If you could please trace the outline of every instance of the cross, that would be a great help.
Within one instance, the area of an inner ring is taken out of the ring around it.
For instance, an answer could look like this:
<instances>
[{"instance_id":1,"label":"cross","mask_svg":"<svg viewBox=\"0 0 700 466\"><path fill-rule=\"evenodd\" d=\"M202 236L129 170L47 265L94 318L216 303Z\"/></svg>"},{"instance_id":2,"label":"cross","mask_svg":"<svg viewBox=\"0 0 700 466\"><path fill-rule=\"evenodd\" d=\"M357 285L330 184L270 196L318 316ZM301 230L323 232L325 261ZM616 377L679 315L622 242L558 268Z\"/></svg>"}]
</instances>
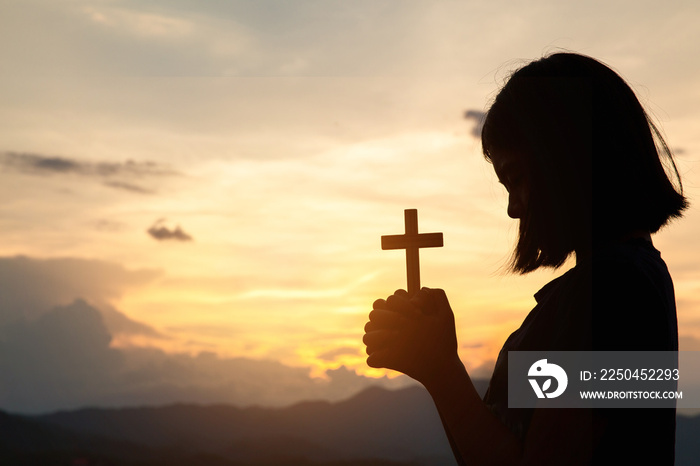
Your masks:
<instances>
[{"instance_id":1,"label":"cross","mask_svg":"<svg viewBox=\"0 0 700 466\"><path fill-rule=\"evenodd\" d=\"M418 234L417 209L407 209L404 211L405 223L405 235L389 235L381 237L381 246L383 250L400 249L406 249L406 258L408 293L410 297L416 294L420 289L419 248L432 247L443 247L443 233L428 233Z\"/></svg>"}]
</instances>

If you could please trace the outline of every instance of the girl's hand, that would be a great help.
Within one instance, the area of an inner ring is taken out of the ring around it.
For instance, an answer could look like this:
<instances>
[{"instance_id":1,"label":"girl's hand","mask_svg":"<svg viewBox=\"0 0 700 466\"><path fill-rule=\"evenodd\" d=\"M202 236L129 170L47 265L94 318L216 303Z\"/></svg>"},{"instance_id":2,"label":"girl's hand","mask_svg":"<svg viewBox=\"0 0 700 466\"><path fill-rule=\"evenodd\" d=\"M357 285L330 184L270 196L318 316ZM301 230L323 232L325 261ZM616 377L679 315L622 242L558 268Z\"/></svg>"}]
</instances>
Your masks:
<instances>
[{"instance_id":1,"label":"girl's hand","mask_svg":"<svg viewBox=\"0 0 700 466\"><path fill-rule=\"evenodd\" d=\"M440 289L423 288L410 300L405 290L399 290L385 300L381 299L375 301L367 323L363 340L367 347L367 364L371 367L397 370L428 386L440 378L441 374L456 364L461 365L457 353L457 343L454 316L444 291Z\"/></svg>"}]
</instances>

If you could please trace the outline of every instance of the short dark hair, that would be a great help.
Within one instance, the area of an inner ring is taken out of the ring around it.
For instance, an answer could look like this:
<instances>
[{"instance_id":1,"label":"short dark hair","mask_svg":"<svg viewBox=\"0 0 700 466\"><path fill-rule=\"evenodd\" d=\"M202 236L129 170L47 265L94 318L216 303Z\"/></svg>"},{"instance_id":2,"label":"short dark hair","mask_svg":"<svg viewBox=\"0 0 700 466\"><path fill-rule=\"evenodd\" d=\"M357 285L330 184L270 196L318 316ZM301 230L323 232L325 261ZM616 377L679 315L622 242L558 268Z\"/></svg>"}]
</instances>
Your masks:
<instances>
[{"instance_id":1,"label":"short dark hair","mask_svg":"<svg viewBox=\"0 0 700 466\"><path fill-rule=\"evenodd\" d=\"M567 257L586 241L592 247L636 230L656 232L672 218L680 217L688 205L671 151L630 87L618 74L597 60L575 53L556 53L530 63L514 72L498 94L486 116L482 132L483 154L489 160L495 156L517 158L528 180L529 200L520 222L518 240L510 268L517 273L527 273L542 266L555 268L563 264ZM678 182L676 188L663 168L662 156Z\"/></svg>"}]
</instances>

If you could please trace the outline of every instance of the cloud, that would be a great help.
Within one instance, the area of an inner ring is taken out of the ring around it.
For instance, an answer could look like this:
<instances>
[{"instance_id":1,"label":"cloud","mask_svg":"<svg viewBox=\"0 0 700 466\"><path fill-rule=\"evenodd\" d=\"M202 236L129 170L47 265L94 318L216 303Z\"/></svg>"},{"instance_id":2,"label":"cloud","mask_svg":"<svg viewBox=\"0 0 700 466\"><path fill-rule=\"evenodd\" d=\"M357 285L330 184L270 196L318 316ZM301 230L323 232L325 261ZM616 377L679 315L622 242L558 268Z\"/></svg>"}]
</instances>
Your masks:
<instances>
[{"instance_id":1,"label":"cloud","mask_svg":"<svg viewBox=\"0 0 700 466\"><path fill-rule=\"evenodd\" d=\"M477 379L490 380L495 366L495 360L487 360L480 365L473 368L469 368L469 374L473 379Z\"/></svg>"},{"instance_id":2,"label":"cloud","mask_svg":"<svg viewBox=\"0 0 700 466\"><path fill-rule=\"evenodd\" d=\"M57 307L41 316L36 321L21 321L2 328L0 344L0 371L3 375L0 385L0 406L4 409L37 412L51 406L60 407L70 407L80 398L87 398L87 402L95 402L95 397L87 394L98 394L111 385L111 376L123 363L120 352L109 347L111 338L102 321L100 313L84 301L79 300L68 306Z\"/></svg>"},{"instance_id":3,"label":"cloud","mask_svg":"<svg viewBox=\"0 0 700 466\"><path fill-rule=\"evenodd\" d=\"M153 347L115 347L114 342L122 336L136 335L154 338L168 338L148 325L131 319L109 303L134 288L144 286L160 276L161 272L150 270L129 270L116 263L71 258L46 260L23 257L0 257L0 410L27 413L37 413L88 406L125 406L158 405L180 402L203 403L226 403L242 406L282 406L309 399L341 400L371 385L397 388L413 383L406 377L374 379L362 376L344 367L327 371L324 379L312 378L310 367L292 367L273 360L257 360L235 357L220 357L210 351L197 354L169 353ZM351 352L349 348L339 348L335 353Z\"/></svg>"},{"instance_id":4,"label":"cloud","mask_svg":"<svg viewBox=\"0 0 700 466\"><path fill-rule=\"evenodd\" d=\"M114 335L122 333L133 333L150 336L156 336L157 332L145 324L134 321L113 308L110 303L119 298L128 290L143 287L162 275L161 271L145 269L130 270L111 262L70 258L48 259L37 259L18 256L16 257L0 257L0 326L22 321L34 321L57 305L68 305L78 298L88 301L102 312L108 324L109 331Z\"/></svg>"},{"instance_id":5,"label":"cloud","mask_svg":"<svg viewBox=\"0 0 700 466\"><path fill-rule=\"evenodd\" d=\"M55 156L47 156L38 154L7 151L0 153L0 167L20 173L39 176L60 175L70 175L103 180L103 185L113 188L125 190L141 194L150 194L155 192L151 189L145 188L129 180L180 175L179 172L155 162L127 160L123 162L95 162Z\"/></svg>"},{"instance_id":6,"label":"cloud","mask_svg":"<svg viewBox=\"0 0 700 466\"><path fill-rule=\"evenodd\" d=\"M357 348L353 347L340 347L326 352L318 355L317 357L322 360L327 361L332 361L336 360L340 356L349 355L353 356L357 356L358 354Z\"/></svg>"},{"instance_id":7,"label":"cloud","mask_svg":"<svg viewBox=\"0 0 700 466\"><path fill-rule=\"evenodd\" d=\"M155 191L133 184L125 182L115 181L105 181L103 185L114 188L118 189L122 189L128 191L140 194L154 194Z\"/></svg>"},{"instance_id":8,"label":"cloud","mask_svg":"<svg viewBox=\"0 0 700 466\"><path fill-rule=\"evenodd\" d=\"M69 173L87 176L107 177L120 175L141 176L169 176L178 174L177 172L154 162L141 162L130 160L123 162L96 162L84 161L62 157L6 151L0 154L0 163L8 168L31 174L43 175L59 173Z\"/></svg>"},{"instance_id":9,"label":"cloud","mask_svg":"<svg viewBox=\"0 0 700 466\"><path fill-rule=\"evenodd\" d=\"M146 231L150 236L159 241L171 240L187 242L193 240L192 236L183 231L179 225L172 229L170 229L163 225L166 219L159 219Z\"/></svg>"},{"instance_id":10,"label":"cloud","mask_svg":"<svg viewBox=\"0 0 700 466\"><path fill-rule=\"evenodd\" d=\"M693 337L695 336L681 334L679 337L679 347L680 351L700 351L700 339Z\"/></svg>"},{"instance_id":11,"label":"cloud","mask_svg":"<svg viewBox=\"0 0 700 466\"><path fill-rule=\"evenodd\" d=\"M476 138L481 138L481 135L486 115L486 112L481 111L477 110L469 110L465 112L464 118L468 120L473 120L475 123L471 130L471 134Z\"/></svg>"},{"instance_id":12,"label":"cloud","mask_svg":"<svg viewBox=\"0 0 700 466\"><path fill-rule=\"evenodd\" d=\"M123 223L107 219L101 219L90 222L90 226L99 231L108 232L114 232L123 231L125 227Z\"/></svg>"},{"instance_id":13,"label":"cloud","mask_svg":"<svg viewBox=\"0 0 700 466\"><path fill-rule=\"evenodd\" d=\"M177 38L186 37L192 34L194 26L191 22L184 19L161 15L145 13L114 8L106 8L98 9L92 6L86 6L83 11L91 20L98 24L147 38Z\"/></svg>"},{"instance_id":14,"label":"cloud","mask_svg":"<svg viewBox=\"0 0 700 466\"><path fill-rule=\"evenodd\" d=\"M112 335L134 335L143 336L160 339L168 339L168 337L147 324L134 320L130 318L109 304L100 306L100 312L105 325Z\"/></svg>"},{"instance_id":15,"label":"cloud","mask_svg":"<svg viewBox=\"0 0 700 466\"><path fill-rule=\"evenodd\" d=\"M177 402L218 403L227 403L239 406L283 406L306 400L317 399L335 401L349 397L368 386L381 385L390 388L396 388L413 383L405 377L376 379L360 376L345 367L327 371L325 380L311 378L309 367L292 367L273 360L260 360L236 357L222 358L211 352L201 352L195 356L184 354L169 354L153 348L133 348L123 350L128 370L124 375L126 383L112 395L110 403L125 405L139 405L146 404L159 405Z\"/></svg>"},{"instance_id":16,"label":"cloud","mask_svg":"<svg viewBox=\"0 0 700 466\"><path fill-rule=\"evenodd\" d=\"M388 388L397 388L412 383L405 378L387 379L372 379L360 376L344 367L327 371L327 380L311 379L309 367L289 367L273 360L255 360L244 358L222 358L211 352L202 352L197 355L167 353L156 348L114 348L110 346L111 335L107 328L104 314L83 300L79 299L68 305L55 307L32 321L19 321L0 327L0 409L25 413L38 413L89 406L125 406L160 405L182 402L211 404L226 403L242 406L260 405L281 406L309 399L325 399L331 401L346 398L371 385L382 385Z\"/></svg>"}]
</instances>

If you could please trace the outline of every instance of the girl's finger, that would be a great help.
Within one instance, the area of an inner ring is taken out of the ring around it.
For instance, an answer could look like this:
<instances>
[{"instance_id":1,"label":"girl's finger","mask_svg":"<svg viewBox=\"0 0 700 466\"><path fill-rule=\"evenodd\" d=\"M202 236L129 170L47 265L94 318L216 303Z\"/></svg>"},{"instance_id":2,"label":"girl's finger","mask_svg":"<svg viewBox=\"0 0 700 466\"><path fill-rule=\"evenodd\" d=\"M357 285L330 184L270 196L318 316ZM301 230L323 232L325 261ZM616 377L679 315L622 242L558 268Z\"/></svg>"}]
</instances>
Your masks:
<instances>
[{"instance_id":1,"label":"girl's finger","mask_svg":"<svg viewBox=\"0 0 700 466\"><path fill-rule=\"evenodd\" d=\"M374 329L393 328L399 328L405 324L405 317L397 312L381 309L375 309L369 313L369 319L372 324Z\"/></svg>"},{"instance_id":2,"label":"girl's finger","mask_svg":"<svg viewBox=\"0 0 700 466\"><path fill-rule=\"evenodd\" d=\"M380 330L366 333L363 337L363 343L367 346L366 351L368 355L373 353L386 347L391 344L395 337L395 332L389 331L384 331Z\"/></svg>"},{"instance_id":3,"label":"girl's finger","mask_svg":"<svg viewBox=\"0 0 700 466\"><path fill-rule=\"evenodd\" d=\"M373 309L388 309L387 305L386 300L382 299L379 299L375 300L372 306Z\"/></svg>"},{"instance_id":4,"label":"girl's finger","mask_svg":"<svg viewBox=\"0 0 700 466\"><path fill-rule=\"evenodd\" d=\"M392 350L384 349L372 352L367 358L366 362L369 367L376 368L389 368L392 358Z\"/></svg>"},{"instance_id":5,"label":"girl's finger","mask_svg":"<svg viewBox=\"0 0 700 466\"><path fill-rule=\"evenodd\" d=\"M408 299L408 294L399 293L401 294L395 294L389 297L386 301L388 309L404 315L412 315L416 314L420 310Z\"/></svg>"}]
</instances>

